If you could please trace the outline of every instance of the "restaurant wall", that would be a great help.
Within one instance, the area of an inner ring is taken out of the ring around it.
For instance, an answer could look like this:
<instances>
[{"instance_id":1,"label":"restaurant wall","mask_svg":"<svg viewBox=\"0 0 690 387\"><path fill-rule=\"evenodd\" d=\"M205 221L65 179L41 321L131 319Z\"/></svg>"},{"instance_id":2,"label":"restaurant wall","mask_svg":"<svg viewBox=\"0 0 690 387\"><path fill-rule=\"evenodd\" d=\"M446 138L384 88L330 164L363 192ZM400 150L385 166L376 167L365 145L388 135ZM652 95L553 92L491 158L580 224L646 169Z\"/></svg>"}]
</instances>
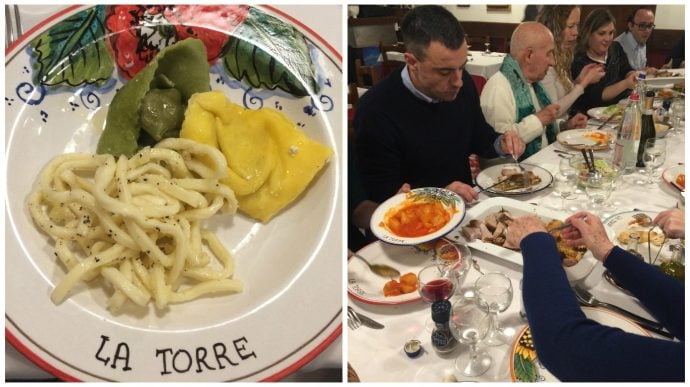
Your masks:
<instances>
[{"instance_id":1,"label":"restaurant wall","mask_svg":"<svg viewBox=\"0 0 690 387\"><path fill-rule=\"evenodd\" d=\"M459 20L464 21L492 22L501 23L518 23L522 21L526 5L516 4L511 5L509 11L501 10L488 10L485 4L478 5L475 4L467 6L445 5ZM685 6L681 4L660 4L656 6L656 14L655 23L658 29L664 29L681 30L685 29Z\"/></svg>"}]
</instances>

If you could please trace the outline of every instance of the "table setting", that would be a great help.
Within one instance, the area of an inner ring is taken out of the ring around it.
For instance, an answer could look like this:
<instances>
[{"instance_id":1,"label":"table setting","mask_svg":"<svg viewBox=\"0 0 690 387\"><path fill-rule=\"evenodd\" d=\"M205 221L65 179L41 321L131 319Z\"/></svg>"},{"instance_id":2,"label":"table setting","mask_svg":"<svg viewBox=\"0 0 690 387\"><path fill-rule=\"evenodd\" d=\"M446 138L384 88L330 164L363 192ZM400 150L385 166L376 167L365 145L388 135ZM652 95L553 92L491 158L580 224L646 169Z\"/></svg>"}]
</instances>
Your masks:
<instances>
[{"instance_id":1,"label":"table setting","mask_svg":"<svg viewBox=\"0 0 690 387\"><path fill-rule=\"evenodd\" d=\"M488 382L551 382L558 381L541 363L532 343L528 324L522 306L522 256L519 251L502 246L504 242L491 233L500 227L502 213L512 216L534 214L552 230L564 227L563 220L577 211L586 210L594 213L602 219L610 241L626 249L634 243L627 239L630 234L640 236L636 250L644 261L658 266L673 262L684 262L684 240L668 238L650 221L661 211L684 206L684 114L668 132L651 142L648 153L652 154L654 147L662 147L662 154L626 175L612 162L618 122L602 113L603 107L592 112L586 128L561 132L558 140L520 163L525 169L538 177L526 188L486 188L496 183L503 169L513 167L512 162L492 166L480 172L476 179L479 201L467 204L461 222L449 232L420 244L396 245L379 240L356 252L373 263L382 262L405 273L419 274L422 268L431 266L440 275L448 271L441 257L443 245L457 246L458 265L465 260L468 270L456 279L452 291L430 305L415 292L394 296L383 296L383 287L390 278L381 278L370 272L353 256L348 263L348 286L349 306L355 314L363 315L383 326L376 329L360 326L348 328L348 366L362 382L441 382L445 381ZM572 252L578 254L575 264L564 262L565 273L587 317L604 325L616 327L635 334L673 340L636 298L619 286L605 268L588 252ZM456 344L450 351L439 351L435 334L445 327L428 323L443 301L449 304L446 325ZM494 301L487 301L482 289L490 277L494 277L490 295ZM680 114L681 99L676 98L676 114ZM666 120L673 121L673 109Z\"/></svg>"}]
</instances>

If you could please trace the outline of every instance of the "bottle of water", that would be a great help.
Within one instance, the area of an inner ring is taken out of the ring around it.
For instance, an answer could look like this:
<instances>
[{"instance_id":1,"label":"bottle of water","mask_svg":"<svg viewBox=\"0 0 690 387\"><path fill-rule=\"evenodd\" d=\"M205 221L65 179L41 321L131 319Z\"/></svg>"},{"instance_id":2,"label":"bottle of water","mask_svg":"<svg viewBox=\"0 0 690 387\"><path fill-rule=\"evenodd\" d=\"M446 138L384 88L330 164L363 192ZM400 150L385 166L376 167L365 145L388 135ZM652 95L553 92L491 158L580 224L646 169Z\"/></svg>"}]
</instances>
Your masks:
<instances>
[{"instance_id":1,"label":"bottle of water","mask_svg":"<svg viewBox=\"0 0 690 387\"><path fill-rule=\"evenodd\" d=\"M641 99L645 98L646 94L646 73L644 72L639 72L637 77L637 81L635 90L632 92L635 93L639 96L640 100Z\"/></svg>"},{"instance_id":2,"label":"bottle of water","mask_svg":"<svg viewBox=\"0 0 690 387\"><path fill-rule=\"evenodd\" d=\"M639 105L639 95L634 91L630 98L631 104L626 108L616 142L614 152L614 162L620 169L622 174L629 174L635 171L637 160L637 152L639 147L641 127L641 117Z\"/></svg>"}]
</instances>

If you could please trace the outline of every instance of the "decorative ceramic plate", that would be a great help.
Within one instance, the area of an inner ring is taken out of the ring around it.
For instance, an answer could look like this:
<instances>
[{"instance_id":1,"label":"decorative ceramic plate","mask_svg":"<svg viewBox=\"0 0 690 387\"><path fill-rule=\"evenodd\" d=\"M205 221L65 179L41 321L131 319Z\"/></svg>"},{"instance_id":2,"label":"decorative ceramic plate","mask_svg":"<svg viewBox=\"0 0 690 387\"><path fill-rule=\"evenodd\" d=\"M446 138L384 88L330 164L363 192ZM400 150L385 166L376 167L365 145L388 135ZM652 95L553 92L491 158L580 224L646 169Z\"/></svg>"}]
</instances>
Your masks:
<instances>
[{"instance_id":1,"label":"decorative ceramic plate","mask_svg":"<svg viewBox=\"0 0 690 387\"><path fill-rule=\"evenodd\" d=\"M678 176L685 173L685 169L684 165L677 165L672 167L665 169L662 174L662 178L666 184L668 184L673 190L677 192L681 191L685 191L684 187L682 187L676 183Z\"/></svg>"},{"instance_id":2,"label":"decorative ceramic plate","mask_svg":"<svg viewBox=\"0 0 690 387\"><path fill-rule=\"evenodd\" d=\"M533 347L524 344L527 342L532 343L531 333L527 325L520 332L513 344L510 359L510 371L512 382L558 382L558 379L554 376L541 364ZM582 309L586 317L603 325L615 328L619 328L624 331L644 336L651 336L648 332L632 321L618 314L605 309L588 307L583 306Z\"/></svg>"},{"instance_id":3,"label":"decorative ceramic plate","mask_svg":"<svg viewBox=\"0 0 690 387\"><path fill-rule=\"evenodd\" d=\"M545 223L551 220L565 220L570 214L557 211L508 198L490 198L481 201L467 211L467 216L460 226L447 235L446 238L466 244L470 247L518 265L523 266L522 255L519 251L508 249L490 242L475 240L468 241L462 233L462 226L466 226L471 220L476 219L482 222L490 214L504 210L510 212L513 216L536 215ZM598 261L593 256L591 252L587 251L578 263L569 267L564 267L568 279L572 282L580 280L588 276Z\"/></svg>"},{"instance_id":4,"label":"decorative ceramic plate","mask_svg":"<svg viewBox=\"0 0 690 387\"><path fill-rule=\"evenodd\" d=\"M664 87L672 87L674 84L684 82L684 71L683 67L678 69L672 69L664 70L665 72L659 77L656 76L652 77L648 77L646 80L646 84L651 87L663 88Z\"/></svg>"},{"instance_id":5,"label":"decorative ceramic plate","mask_svg":"<svg viewBox=\"0 0 690 387\"><path fill-rule=\"evenodd\" d=\"M576 149L587 149L600 150L609 148L607 141L607 132L588 129L573 129L561 132L557 135L557 141L561 144Z\"/></svg>"},{"instance_id":6,"label":"decorative ceramic plate","mask_svg":"<svg viewBox=\"0 0 690 387\"><path fill-rule=\"evenodd\" d=\"M375 236L386 243L401 245L414 245L424 243L441 237L449 232L461 222L465 214L465 204L462 198L457 194L452 191L442 188L430 187L413 189L408 193L401 193L394 196L379 205L374 212L371 218L370 225L370 229ZM449 221L443 226L437 230L420 236L409 237L397 235L389 226L390 221L388 217L389 211L394 211L399 207L415 202L437 202L441 204L450 217Z\"/></svg>"},{"instance_id":7,"label":"decorative ceramic plate","mask_svg":"<svg viewBox=\"0 0 690 387\"><path fill-rule=\"evenodd\" d=\"M501 191L494 188L488 188L485 192L493 195L510 196L516 196L535 193L548 187L553 182L553 176L549 171L539 166L527 163L519 163L528 171L530 171L540 178L540 182L527 188L523 188L507 191ZM518 168L510 163L506 163L492 166L481 170L476 179L476 184L481 190L485 187L489 187L497 183L503 169L508 167L513 168Z\"/></svg>"},{"instance_id":8,"label":"decorative ceramic plate","mask_svg":"<svg viewBox=\"0 0 690 387\"><path fill-rule=\"evenodd\" d=\"M610 114L607 114L605 110L609 108L609 105L604 107L598 107L592 108L587 111L587 115L592 118L596 119L600 121L606 121L610 116ZM622 110L620 110L616 113L619 117L615 117L608 121L610 123L619 123L622 119Z\"/></svg>"},{"instance_id":9,"label":"decorative ceramic plate","mask_svg":"<svg viewBox=\"0 0 690 387\"><path fill-rule=\"evenodd\" d=\"M674 239L664 239L662 232L658 227L652 230L658 235L659 243L647 244L647 233L650 228L641 226L635 223L633 215L641 213L648 215L652 220L659 214L655 212L645 211L628 211L613 215L603 221L604 225L610 228L614 232L614 237L610 239L613 243L625 249L629 248L627 243L623 243L619 238L622 232L626 230L636 232L640 235L640 242L637 250L643 257L646 262L650 262L650 253L653 262L656 257L658 265L660 263L658 259L666 258L670 258L672 254L670 250L670 246L678 241Z\"/></svg>"},{"instance_id":10,"label":"decorative ceramic plate","mask_svg":"<svg viewBox=\"0 0 690 387\"><path fill-rule=\"evenodd\" d=\"M68 7L31 30L6 51L5 108L5 140L7 161L5 337L27 357L62 380L107 381L195 381L279 380L300 368L328 346L341 332L342 277L341 264L341 173L342 72L340 55L315 33L274 8L236 5L178 5L170 6L100 5ZM271 108L280 110L310 137L335 150L335 154L301 197L265 225L243 215L213 218L209 225L236 259L236 275L246 286L241 294L203 298L172 306L163 311L130 308L114 316L104 308L107 296L100 286L79 286L68 300L57 306L49 298L52 289L66 275L53 256L52 242L33 225L25 201L47 161L69 151L94 153L107 111L116 90L162 48L186 37L200 38L207 47L212 89L221 90L229 99L250 109Z\"/></svg>"},{"instance_id":11,"label":"decorative ceramic plate","mask_svg":"<svg viewBox=\"0 0 690 387\"><path fill-rule=\"evenodd\" d=\"M401 295L385 297L383 293L383 287L390 279L384 278L374 274L362 260L353 256L348 260L348 294L356 300L371 304L382 305L398 305L417 301L421 299L418 291ZM424 251L413 246L401 246L378 242L374 242L359 250L357 254L363 257L371 264L386 264L400 271L401 275L410 272L416 274L424 267L433 263L434 255L432 251Z\"/></svg>"}]
</instances>

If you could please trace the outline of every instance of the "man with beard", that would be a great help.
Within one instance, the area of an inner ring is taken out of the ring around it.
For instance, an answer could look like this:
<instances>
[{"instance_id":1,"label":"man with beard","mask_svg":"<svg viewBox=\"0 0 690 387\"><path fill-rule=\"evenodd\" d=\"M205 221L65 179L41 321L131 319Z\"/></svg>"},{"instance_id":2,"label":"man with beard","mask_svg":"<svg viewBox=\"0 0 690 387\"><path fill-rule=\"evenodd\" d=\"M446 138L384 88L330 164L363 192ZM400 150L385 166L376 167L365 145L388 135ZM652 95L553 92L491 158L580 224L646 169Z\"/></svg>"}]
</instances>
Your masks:
<instances>
[{"instance_id":1,"label":"man with beard","mask_svg":"<svg viewBox=\"0 0 690 387\"><path fill-rule=\"evenodd\" d=\"M514 154L519 157L524 150L524 144L513 130L501 135L488 125L480 108L478 95L470 75L463 69L468 59L468 47L461 24L452 13L440 6L416 6L402 20L401 29L406 49L404 56L406 65L374 86L360 99L354 119L356 162L365 192L370 200L381 202L394 195L405 182L412 187L444 187L457 193L468 203L477 199L477 193L473 188L468 156L474 153L487 158Z\"/></svg>"}]
</instances>

